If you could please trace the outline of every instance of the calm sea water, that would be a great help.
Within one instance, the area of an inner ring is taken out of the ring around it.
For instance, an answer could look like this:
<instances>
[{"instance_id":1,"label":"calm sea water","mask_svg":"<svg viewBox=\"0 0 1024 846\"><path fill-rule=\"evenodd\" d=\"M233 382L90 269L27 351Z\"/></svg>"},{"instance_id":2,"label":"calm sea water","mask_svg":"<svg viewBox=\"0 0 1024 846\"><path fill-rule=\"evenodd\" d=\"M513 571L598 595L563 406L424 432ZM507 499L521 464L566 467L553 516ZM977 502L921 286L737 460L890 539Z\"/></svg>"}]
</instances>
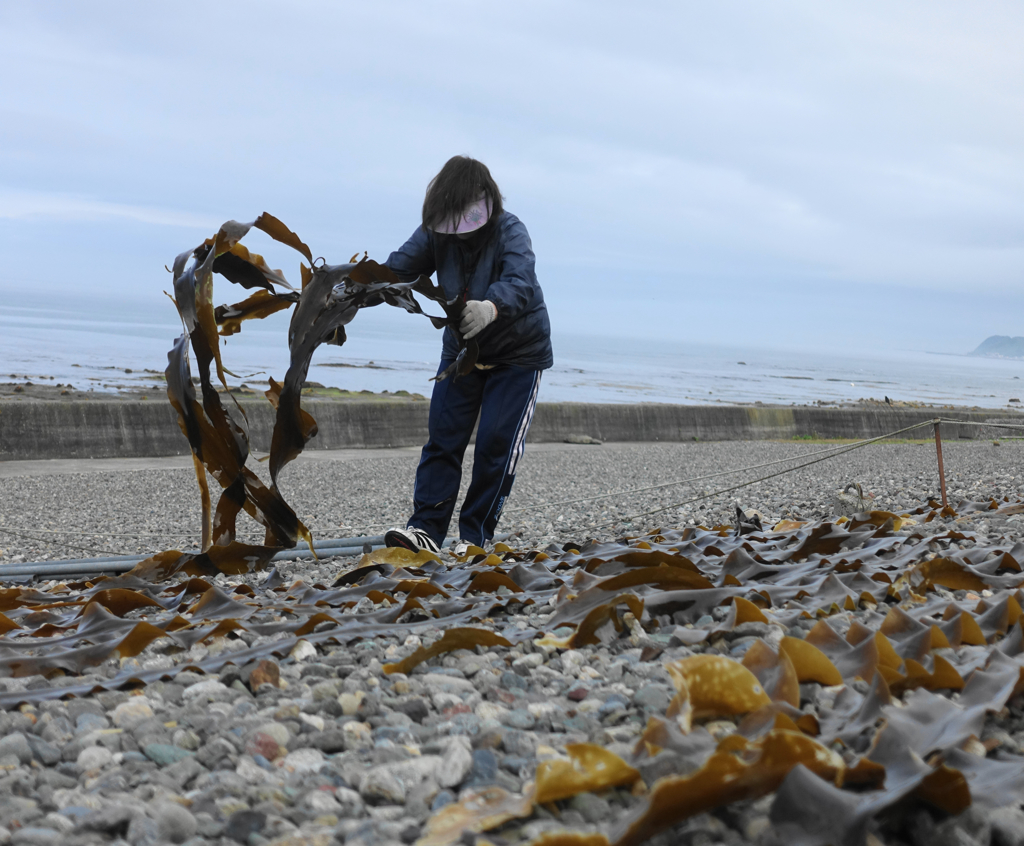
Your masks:
<instances>
[{"instance_id":1,"label":"calm sea water","mask_svg":"<svg viewBox=\"0 0 1024 846\"><path fill-rule=\"evenodd\" d=\"M691 344L664 338L627 339L562 333L554 337L556 366L544 374L542 401L713 403L803 403L821 400L835 402L887 396L899 400L967 406L1005 407L1011 398L1024 399L1024 362L898 350L883 354L791 351ZM5 306L0 315L0 380L45 380L98 391L151 387L159 391L168 348L181 331L169 302L166 319L149 313L96 314L74 309ZM350 326L345 347L321 347L314 358L308 379L347 390L406 391L429 395L440 349L440 335L423 319L381 307L360 314ZM268 374L280 380L287 369L286 316L244 324L242 334L224 340L224 364L236 374L231 383L266 381Z\"/></svg>"}]
</instances>

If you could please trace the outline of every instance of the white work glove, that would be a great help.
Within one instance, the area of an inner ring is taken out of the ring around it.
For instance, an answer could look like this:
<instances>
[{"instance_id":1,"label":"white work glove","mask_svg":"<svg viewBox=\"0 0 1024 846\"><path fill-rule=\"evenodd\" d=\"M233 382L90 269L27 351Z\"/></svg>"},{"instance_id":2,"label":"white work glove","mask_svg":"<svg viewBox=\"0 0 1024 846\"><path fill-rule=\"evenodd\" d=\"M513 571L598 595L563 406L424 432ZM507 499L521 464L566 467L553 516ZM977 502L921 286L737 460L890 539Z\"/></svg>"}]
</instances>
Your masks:
<instances>
[{"instance_id":1,"label":"white work glove","mask_svg":"<svg viewBox=\"0 0 1024 846\"><path fill-rule=\"evenodd\" d=\"M473 338L497 318L497 308L494 303L488 300L481 301L471 300L466 302L462 315L459 330L466 339Z\"/></svg>"}]
</instances>

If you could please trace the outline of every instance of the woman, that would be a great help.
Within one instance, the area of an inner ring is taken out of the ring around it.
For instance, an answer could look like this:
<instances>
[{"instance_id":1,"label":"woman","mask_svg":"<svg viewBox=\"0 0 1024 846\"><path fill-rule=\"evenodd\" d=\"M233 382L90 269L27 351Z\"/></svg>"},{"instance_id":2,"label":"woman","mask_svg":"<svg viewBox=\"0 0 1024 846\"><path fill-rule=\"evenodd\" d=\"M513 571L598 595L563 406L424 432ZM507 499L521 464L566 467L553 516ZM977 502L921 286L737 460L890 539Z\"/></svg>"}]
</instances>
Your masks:
<instances>
[{"instance_id":1,"label":"woman","mask_svg":"<svg viewBox=\"0 0 1024 846\"><path fill-rule=\"evenodd\" d=\"M392 529L385 534L386 545L438 553L446 537L461 482L462 460L479 413L472 479L460 512L458 556L471 544L481 546L490 541L511 489L535 408L542 370L553 366L549 319L535 271L535 259L526 227L511 213L504 211L500 191L486 166L470 157L456 156L449 160L427 187L421 224L402 248L391 254L386 263L403 281L434 273L448 300L464 302L459 332L480 344L477 367L466 375L435 382L429 412L429 439L422 451L414 488L414 510L405 529ZM450 327L444 333L439 374L450 366L458 355L459 341Z\"/></svg>"}]
</instances>

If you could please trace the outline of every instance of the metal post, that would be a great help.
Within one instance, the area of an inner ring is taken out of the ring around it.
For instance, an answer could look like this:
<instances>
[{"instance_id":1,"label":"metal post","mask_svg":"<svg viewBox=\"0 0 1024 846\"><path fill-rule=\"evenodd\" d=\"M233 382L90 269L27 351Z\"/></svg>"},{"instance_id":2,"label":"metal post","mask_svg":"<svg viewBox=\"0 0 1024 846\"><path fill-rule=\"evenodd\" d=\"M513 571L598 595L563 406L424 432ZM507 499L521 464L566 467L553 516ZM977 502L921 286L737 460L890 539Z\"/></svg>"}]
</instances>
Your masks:
<instances>
[{"instance_id":1,"label":"metal post","mask_svg":"<svg viewBox=\"0 0 1024 846\"><path fill-rule=\"evenodd\" d=\"M948 507L945 477L944 472L940 428L941 422L935 419L934 424L935 440L942 500L942 504L944 508Z\"/></svg>"}]
</instances>

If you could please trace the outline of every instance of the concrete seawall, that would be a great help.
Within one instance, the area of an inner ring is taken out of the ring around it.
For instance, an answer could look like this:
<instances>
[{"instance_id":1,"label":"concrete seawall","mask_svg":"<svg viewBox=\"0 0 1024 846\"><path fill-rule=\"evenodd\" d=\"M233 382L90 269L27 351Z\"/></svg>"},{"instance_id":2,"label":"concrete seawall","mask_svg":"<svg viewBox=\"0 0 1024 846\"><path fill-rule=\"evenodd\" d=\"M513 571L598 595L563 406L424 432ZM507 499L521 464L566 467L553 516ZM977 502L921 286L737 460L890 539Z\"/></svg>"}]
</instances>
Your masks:
<instances>
[{"instance_id":1,"label":"concrete seawall","mask_svg":"<svg viewBox=\"0 0 1024 846\"><path fill-rule=\"evenodd\" d=\"M613 442L764 440L804 437L860 439L874 437L940 416L974 423L993 422L1024 424L1024 414L1002 410L961 410L867 406L851 408L741 406L695 406L664 404L618 404L540 403L529 438L534 442L560 442L570 435L582 435ZM174 410L165 402L92 400L84 402L5 402L0 405L0 460L79 458L146 457L188 454L188 445L179 428ZM319 434L310 442L309 449L372 448L422 445L426 437L428 405L424 402L341 402L314 399L302 403L318 422ZM253 450L268 451L275 413L267 403L245 403ZM944 439L994 438L1015 433L989 427L942 425ZM922 428L906 437L929 437L932 429Z\"/></svg>"}]
</instances>

